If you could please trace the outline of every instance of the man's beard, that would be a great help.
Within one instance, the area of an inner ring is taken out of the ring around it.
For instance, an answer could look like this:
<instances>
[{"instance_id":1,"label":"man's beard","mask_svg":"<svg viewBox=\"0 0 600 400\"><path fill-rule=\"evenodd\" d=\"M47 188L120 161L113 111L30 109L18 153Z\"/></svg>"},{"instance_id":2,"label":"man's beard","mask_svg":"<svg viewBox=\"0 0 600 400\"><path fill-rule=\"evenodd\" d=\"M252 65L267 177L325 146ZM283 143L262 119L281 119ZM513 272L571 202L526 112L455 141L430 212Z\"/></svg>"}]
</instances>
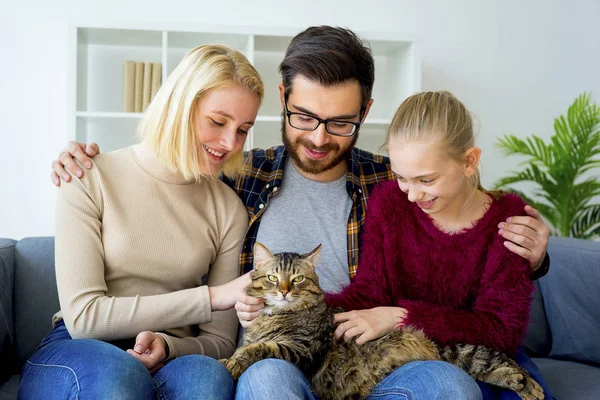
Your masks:
<instances>
[{"instance_id":1,"label":"man's beard","mask_svg":"<svg viewBox=\"0 0 600 400\"><path fill-rule=\"evenodd\" d=\"M306 173L314 175L320 174L335 167L348 159L357 141L359 132L357 130L352 137L352 141L339 153L340 147L337 143L328 143L320 147L315 146L313 143L303 138L299 138L293 143L287 134L286 129L287 120L283 117L281 128L282 140L285 147L299 169ZM300 145L314 151L330 151L339 152L333 160L327 163L317 160L310 159L304 163L299 154Z\"/></svg>"}]
</instances>

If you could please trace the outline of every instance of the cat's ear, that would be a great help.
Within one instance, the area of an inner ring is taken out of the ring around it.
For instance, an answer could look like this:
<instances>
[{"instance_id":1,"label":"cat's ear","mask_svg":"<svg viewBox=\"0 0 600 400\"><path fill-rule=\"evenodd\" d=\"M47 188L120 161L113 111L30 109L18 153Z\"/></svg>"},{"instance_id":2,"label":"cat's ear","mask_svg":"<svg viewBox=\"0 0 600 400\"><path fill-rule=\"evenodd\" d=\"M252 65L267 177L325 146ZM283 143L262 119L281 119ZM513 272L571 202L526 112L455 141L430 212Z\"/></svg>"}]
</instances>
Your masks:
<instances>
[{"instance_id":1,"label":"cat's ear","mask_svg":"<svg viewBox=\"0 0 600 400\"><path fill-rule=\"evenodd\" d=\"M268 260L273 257L271 253L264 245L259 242L255 242L254 249L254 269L257 270Z\"/></svg>"},{"instance_id":2,"label":"cat's ear","mask_svg":"<svg viewBox=\"0 0 600 400\"><path fill-rule=\"evenodd\" d=\"M320 243L316 248L311 251L301 256L316 266L320 259L320 253L322 245Z\"/></svg>"}]
</instances>

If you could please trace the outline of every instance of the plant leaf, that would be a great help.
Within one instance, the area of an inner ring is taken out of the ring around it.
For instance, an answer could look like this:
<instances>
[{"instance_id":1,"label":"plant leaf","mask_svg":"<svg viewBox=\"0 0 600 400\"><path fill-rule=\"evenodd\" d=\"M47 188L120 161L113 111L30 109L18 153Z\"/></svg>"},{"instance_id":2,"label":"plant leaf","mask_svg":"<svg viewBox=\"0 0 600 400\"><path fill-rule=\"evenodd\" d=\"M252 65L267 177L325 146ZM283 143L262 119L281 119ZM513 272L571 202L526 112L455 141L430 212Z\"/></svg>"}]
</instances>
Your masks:
<instances>
[{"instance_id":1,"label":"plant leaf","mask_svg":"<svg viewBox=\"0 0 600 400\"><path fill-rule=\"evenodd\" d=\"M599 204L584 208L573 225L571 231L571 237L593 238L595 236L600 236L600 204Z\"/></svg>"},{"instance_id":2,"label":"plant leaf","mask_svg":"<svg viewBox=\"0 0 600 400\"><path fill-rule=\"evenodd\" d=\"M589 93L582 93L569 107L566 115L560 116L554 120L554 134L547 143L536 135L523 139L513 135L505 135L495 143L508 155L514 154L524 156L525 160L519 163L523 169L497 181L495 186L502 188L515 183L528 181L536 184L533 195L526 201L538 209L559 234L586 237L597 234L600 216L597 212L587 211L600 205L596 204L589 204L595 197L600 195L600 184L597 178L582 179L600 166L600 107L593 102ZM548 203L537 202L536 198L542 199Z\"/></svg>"}]
</instances>

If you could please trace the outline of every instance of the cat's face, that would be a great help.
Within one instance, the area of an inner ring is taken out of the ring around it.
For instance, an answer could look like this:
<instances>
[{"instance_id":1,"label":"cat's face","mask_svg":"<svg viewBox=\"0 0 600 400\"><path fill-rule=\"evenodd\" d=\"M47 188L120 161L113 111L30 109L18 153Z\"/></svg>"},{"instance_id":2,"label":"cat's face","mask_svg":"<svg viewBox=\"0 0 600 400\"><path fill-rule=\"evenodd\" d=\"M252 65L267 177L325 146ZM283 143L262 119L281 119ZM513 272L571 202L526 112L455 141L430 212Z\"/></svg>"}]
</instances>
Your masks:
<instances>
[{"instance_id":1,"label":"cat's face","mask_svg":"<svg viewBox=\"0 0 600 400\"><path fill-rule=\"evenodd\" d=\"M320 300L323 294L318 284L318 278L315 272L315 265L319 257L321 245L303 256L296 253L279 253L274 255L263 245L257 242L254 248L254 270L251 274L252 283L246 290L247 294L256 297L264 298L267 305L278 308L286 308L314 302Z\"/></svg>"}]
</instances>

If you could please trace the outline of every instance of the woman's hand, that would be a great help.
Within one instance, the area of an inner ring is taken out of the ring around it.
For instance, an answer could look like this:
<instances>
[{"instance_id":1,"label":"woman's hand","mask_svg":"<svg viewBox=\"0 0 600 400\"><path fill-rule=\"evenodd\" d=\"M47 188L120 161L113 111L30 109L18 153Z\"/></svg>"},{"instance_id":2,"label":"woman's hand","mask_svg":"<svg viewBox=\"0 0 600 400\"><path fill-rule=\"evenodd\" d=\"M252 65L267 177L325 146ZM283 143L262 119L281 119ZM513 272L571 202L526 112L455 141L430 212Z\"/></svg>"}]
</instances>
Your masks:
<instances>
[{"instance_id":1,"label":"woman's hand","mask_svg":"<svg viewBox=\"0 0 600 400\"><path fill-rule=\"evenodd\" d=\"M161 335L148 331L143 331L137 335L134 349L128 349L127 352L144 364L145 367L153 374L159 370L164 365L164 361L168 355L168 348L164 339Z\"/></svg>"},{"instance_id":2,"label":"woman's hand","mask_svg":"<svg viewBox=\"0 0 600 400\"><path fill-rule=\"evenodd\" d=\"M235 310L236 308L238 318L242 327L245 329L249 327L253 324L255 319L260 315L261 311L264 307L264 299L250 296L243 294L238 300L235 305Z\"/></svg>"},{"instance_id":3,"label":"woman's hand","mask_svg":"<svg viewBox=\"0 0 600 400\"><path fill-rule=\"evenodd\" d=\"M209 287L209 292L212 311L221 311L228 310L234 307L237 301L245 292L245 288L251 283L250 272L249 272L223 285L213 287Z\"/></svg>"},{"instance_id":4,"label":"woman's hand","mask_svg":"<svg viewBox=\"0 0 600 400\"><path fill-rule=\"evenodd\" d=\"M394 330L402 326L403 322L407 315L407 310L399 307L378 307L370 309L350 311L334 315L334 323L340 323L335 332L336 339L343 337L346 343L356 337L356 344L361 345L369 341L377 339Z\"/></svg>"}]
</instances>

